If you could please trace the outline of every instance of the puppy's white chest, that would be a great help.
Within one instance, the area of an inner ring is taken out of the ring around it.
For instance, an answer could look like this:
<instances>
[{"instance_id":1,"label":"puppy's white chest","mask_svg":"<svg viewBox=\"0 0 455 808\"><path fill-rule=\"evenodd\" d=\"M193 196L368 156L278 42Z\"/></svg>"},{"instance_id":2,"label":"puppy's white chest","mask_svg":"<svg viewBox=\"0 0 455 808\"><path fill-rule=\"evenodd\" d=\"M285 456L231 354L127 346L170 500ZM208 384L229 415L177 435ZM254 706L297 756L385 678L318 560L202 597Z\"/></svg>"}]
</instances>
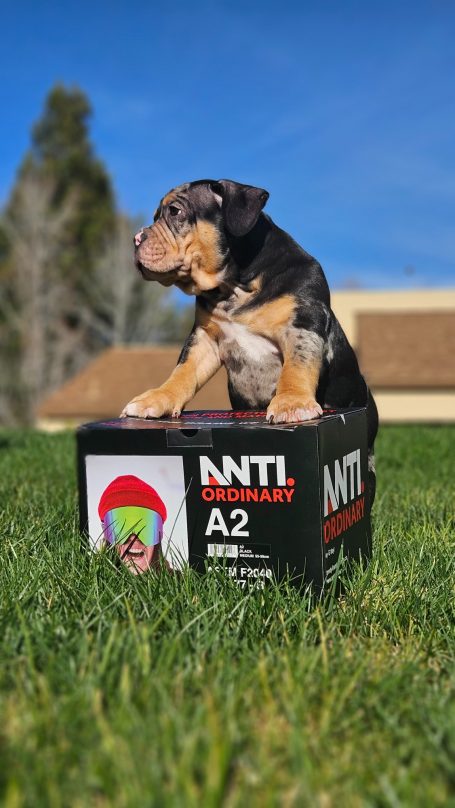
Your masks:
<instances>
[{"instance_id":1,"label":"puppy's white chest","mask_svg":"<svg viewBox=\"0 0 455 808\"><path fill-rule=\"evenodd\" d=\"M262 362L268 358L278 357L280 352L276 344L265 337L254 333L244 325L229 319L220 321L220 356L223 362L232 358L237 354L240 355L245 359L249 359L253 365L258 362Z\"/></svg>"},{"instance_id":2,"label":"puppy's white chest","mask_svg":"<svg viewBox=\"0 0 455 808\"><path fill-rule=\"evenodd\" d=\"M225 365L228 375L231 400L236 407L265 408L270 401L275 391L282 365L282 355L277 345L268 338L254 333L244 325L227 318L220 323L219 349L221 361Z\"/></svg>"}]
</instances>

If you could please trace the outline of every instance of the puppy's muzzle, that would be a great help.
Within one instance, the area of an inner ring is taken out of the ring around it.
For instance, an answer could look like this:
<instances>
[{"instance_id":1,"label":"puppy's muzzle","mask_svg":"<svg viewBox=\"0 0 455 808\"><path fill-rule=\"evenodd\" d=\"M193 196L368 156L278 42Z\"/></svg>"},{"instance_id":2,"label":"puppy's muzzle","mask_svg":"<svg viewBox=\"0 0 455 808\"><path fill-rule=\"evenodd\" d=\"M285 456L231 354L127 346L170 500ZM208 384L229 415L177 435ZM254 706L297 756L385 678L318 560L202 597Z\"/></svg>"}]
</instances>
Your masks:
<instances>
[{"instance_id":1,"label":"puppy's muzzle","mask_svg":"<svg viewBox=\"0 0 455 808\"><path fill-rule=\"evenodd\" d=\"M174 267L168 266L169 258L167 255L166 246L156 233L152 228L143 228L134 237L136 263L141 265L149 270L159 272L165 272Z\"/></svg>"},{"instance_id":2,"label":"puppy's muzzle","mask_svg":"<svg viewBox=\"0 0 455 808\"><path fill-rule=\"evenodd\" d=\"M134 243L136 250L140 245L141 243L147 239L147 235L145 233L143 229L142 229L137 233L135 234L134 239Z\"/></svg>"}]
</instances>

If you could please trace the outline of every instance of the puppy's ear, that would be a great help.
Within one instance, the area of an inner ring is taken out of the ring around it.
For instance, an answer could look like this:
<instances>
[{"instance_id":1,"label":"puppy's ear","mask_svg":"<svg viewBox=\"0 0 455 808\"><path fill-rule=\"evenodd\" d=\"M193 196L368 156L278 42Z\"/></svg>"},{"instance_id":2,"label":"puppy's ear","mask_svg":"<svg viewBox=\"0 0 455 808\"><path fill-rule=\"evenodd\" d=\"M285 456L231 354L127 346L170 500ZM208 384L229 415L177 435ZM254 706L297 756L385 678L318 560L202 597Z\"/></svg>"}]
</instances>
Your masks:
<instances>
[{"instance_id":1,"label":"puppy's ear","mask_svg":"<svg viewBox=\"0 0 455 808\"><path fill-rule=\"evenodd\" d=\"M246 235L255 225L261 211L269 198L269 194L266 190L252 186L242 184L229 180L220 180L211 183L210 187L214 194L221 198L221 207L226 228L233 235L237 237Z\"/></svg>"}]
</instances>

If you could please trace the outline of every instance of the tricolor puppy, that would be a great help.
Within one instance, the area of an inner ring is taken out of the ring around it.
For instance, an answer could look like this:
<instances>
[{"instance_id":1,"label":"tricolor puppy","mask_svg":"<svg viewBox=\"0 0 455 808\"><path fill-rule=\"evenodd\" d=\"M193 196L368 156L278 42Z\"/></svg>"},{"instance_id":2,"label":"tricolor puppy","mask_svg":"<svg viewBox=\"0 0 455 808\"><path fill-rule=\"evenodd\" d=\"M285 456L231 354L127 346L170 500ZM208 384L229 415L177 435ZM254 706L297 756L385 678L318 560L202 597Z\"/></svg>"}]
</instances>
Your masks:
<instances>
[{"instance_id":1,"label":"tricolor puppy","mask_svg":"<svg viewBox=\"0 0 455 808\"><path fill-rule=\"evenodd\" d=\"M153 224L144 228L135 236L136 264L145 280L157 280L166 287L174 284L186 293L196 295L195 324L183 347L177 366L169 378L159 388L147 391L127 404L121 415L151 418L167 415L178 416L186 404L224 363L227 371L231 404L234 409L266 409L269 422L284 423L314 419L322 413L322 407L367 406L372 497L374 493L373 445L377 430L377 409L359 367L355 354L331 309L329 288L321 266L262 211L269 195L266 190L228 180L202 180L178 186L163 198L155 214Z\"/></svg>"}]
</instances>

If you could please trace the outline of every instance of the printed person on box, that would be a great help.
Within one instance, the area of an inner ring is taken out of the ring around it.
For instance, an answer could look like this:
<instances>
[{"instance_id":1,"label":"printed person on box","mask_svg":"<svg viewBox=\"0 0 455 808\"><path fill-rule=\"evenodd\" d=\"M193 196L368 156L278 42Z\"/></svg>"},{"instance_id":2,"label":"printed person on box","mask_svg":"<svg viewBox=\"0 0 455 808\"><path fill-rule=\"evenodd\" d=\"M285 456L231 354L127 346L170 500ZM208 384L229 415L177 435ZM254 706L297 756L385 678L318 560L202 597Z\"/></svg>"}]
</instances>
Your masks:
<instances>
[{"instance_id":1,"label":"printed person on box","mask_svg":"<svg viewBox=\"0 0 455 808\"><path fill-rule=\"evenodd\" d=\"M167 514L164 503L154 488L134 475L123 475L115 478L104 491L99 501L98 510L106 543L114 548L120 559L134 575L145 572L151 568L160 566L163 560L161 546L163 527Z\"/></svg>"}]
</instances>

